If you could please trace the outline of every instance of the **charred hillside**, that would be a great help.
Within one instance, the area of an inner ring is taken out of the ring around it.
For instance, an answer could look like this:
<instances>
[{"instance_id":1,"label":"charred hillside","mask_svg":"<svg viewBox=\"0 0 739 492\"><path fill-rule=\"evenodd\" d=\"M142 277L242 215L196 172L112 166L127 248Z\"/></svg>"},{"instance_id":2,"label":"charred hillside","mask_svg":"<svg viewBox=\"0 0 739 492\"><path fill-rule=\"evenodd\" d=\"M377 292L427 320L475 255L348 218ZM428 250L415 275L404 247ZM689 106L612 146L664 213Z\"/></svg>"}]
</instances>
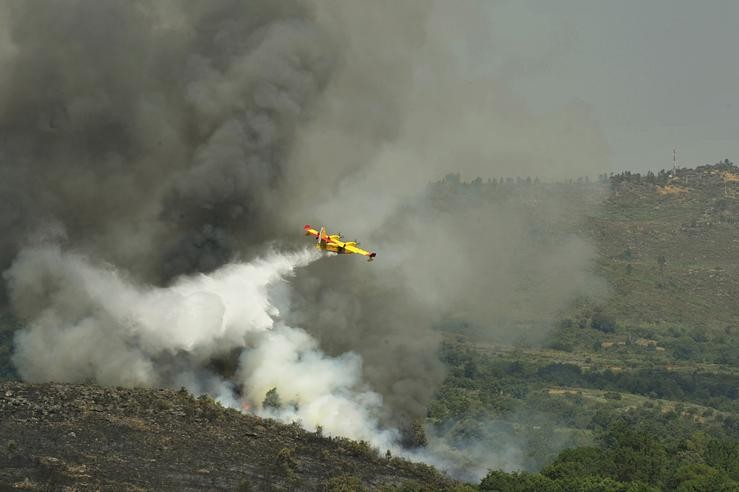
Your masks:
<instances>
[{"instance_id":1,"label":"charred hillside","mask_svg":"<svg viewBox=\"0 0 739 492\"><path fill-rule=\"evenodd\" d=\"M223 407L206 397L196 399L184 391L108 388L81 385L51 384L32 385L15 382L2 382L0 388L0 485L41 489L70 486L76 489L120 489L191 490L215 489L246 490L322 490L391 489L408 485L435 490L451 489L455 484L430 467L397 458L387 458L363 443L306 432L296 425L285 425Z\"/></svg>"}]
</instances>

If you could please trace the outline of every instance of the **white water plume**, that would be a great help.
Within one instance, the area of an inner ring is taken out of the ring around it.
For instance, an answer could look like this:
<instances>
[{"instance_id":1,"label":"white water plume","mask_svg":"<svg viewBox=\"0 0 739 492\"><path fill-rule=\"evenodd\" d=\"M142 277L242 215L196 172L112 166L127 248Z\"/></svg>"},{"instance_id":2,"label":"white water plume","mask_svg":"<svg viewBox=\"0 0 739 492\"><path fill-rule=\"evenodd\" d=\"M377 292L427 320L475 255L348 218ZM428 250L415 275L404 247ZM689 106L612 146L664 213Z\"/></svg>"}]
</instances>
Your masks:
<instances>
[{"instance_id":1,"label":"white water plume","mask_svg":"<svg viewBox=\"0 0 739 492\"><path fill-rule=\"evenodd\" d=\"M95 264L83 256L62 251L58 246L43 246L24 250L5 274L15 306L28 323L17 335L14 360L24 381L95 382L106 385L187 387L194 394L209 393L225 405L241 408L247 405L259 414L288 422L297 421L311 431L320 425L326 434L365 440L379 448L396 449L397 431L380 429L377 418L382 408L382 397L362 383L362 358L351 351L335 357L326 356L307 332L280 322L280 310L272 298L285 298L290 290L278 287L299 268L322 257L312 248L293 253L272 253L248 263L231 263L211 273L184 277L163 288L139 285L111 266ZM238 371L229 379L207 367L212 358L240 349ZM275 387L285 402L280 409L260 408L267 392Z\"/></svg>"}]
</instances>

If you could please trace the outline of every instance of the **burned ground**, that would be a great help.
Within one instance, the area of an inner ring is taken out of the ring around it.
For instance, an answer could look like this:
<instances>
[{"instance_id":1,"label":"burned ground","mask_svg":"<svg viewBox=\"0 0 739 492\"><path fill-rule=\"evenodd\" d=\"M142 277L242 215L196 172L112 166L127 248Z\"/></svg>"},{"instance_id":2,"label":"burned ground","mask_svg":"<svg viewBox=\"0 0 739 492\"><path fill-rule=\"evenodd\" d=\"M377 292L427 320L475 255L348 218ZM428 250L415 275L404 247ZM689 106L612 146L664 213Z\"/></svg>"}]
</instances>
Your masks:
<instances>
[{"instance_id":1,"label":"burned ground","mask_svg":"<svg viewBox=\"0 0 739 492\"><path fill-rule=\"evenodd\" d=\"M15 382L3 382L0 390L0 485L40 489L56 489L68 486L78 490L118 489L191 490L213 489L248 490L332 490L338 487L388 489L414 484L425 489L451 489L455 484L430 467L397 458L387 458L364 443L321 436L319 432L306 432L297 425L285 425L222 407L207 397L196 399L184 391L132 389L60 384L31 385Z\"/></svg>"}]
</instances>

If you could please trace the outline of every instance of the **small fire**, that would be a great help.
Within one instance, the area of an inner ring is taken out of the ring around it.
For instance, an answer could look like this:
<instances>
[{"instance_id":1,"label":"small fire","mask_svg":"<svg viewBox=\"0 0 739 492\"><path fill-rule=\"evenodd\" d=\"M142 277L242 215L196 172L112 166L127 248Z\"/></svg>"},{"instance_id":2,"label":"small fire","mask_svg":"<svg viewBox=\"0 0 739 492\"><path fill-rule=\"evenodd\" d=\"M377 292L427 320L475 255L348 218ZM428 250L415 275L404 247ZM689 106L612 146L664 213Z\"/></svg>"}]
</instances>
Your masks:
<instances>
[{"instance_id":1,"label":"small fire","mask_svg":"<svg viewBox=\"0 0 739 492\"><path fill-rule=\"evenodd\" d=\"M244 401L242 401L241 406L242 410L244 413L248 413L250 412L252 407L248 402Z\"/></svg>"}]
</instances>

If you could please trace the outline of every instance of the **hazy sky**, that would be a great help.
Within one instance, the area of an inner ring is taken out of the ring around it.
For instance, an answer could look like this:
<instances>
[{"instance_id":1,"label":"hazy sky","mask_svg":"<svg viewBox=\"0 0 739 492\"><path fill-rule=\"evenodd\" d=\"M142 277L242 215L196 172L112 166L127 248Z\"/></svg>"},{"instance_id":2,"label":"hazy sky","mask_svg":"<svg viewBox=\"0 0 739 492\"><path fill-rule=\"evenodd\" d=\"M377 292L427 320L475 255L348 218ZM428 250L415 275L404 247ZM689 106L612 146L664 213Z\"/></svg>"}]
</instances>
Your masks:
<instances>
[{"instance_id":1,"label":"hazy sky","mask_svg":"<svg viewBox=\"0 0 739 492\"><path fill-rule=\"evenodd\" d=\"M571 103L586 103L604 134L611 152L603 163L612 170L628 169L637 170L666 168L671 166L673 146L678 150L678 165L691 166L715 162L726 157L734 161L739 160L739 66L737 52L739 45L739 2L728 0L695 1L691 0L630 0L608 1L584 0L503 0L483 3L487 16L480 16L478 25L454 27L468 33L456 48L466 62L463 72L471 78L489 77L505 84L535 112L547 112Z\"/></svg>"}]
</instances>

